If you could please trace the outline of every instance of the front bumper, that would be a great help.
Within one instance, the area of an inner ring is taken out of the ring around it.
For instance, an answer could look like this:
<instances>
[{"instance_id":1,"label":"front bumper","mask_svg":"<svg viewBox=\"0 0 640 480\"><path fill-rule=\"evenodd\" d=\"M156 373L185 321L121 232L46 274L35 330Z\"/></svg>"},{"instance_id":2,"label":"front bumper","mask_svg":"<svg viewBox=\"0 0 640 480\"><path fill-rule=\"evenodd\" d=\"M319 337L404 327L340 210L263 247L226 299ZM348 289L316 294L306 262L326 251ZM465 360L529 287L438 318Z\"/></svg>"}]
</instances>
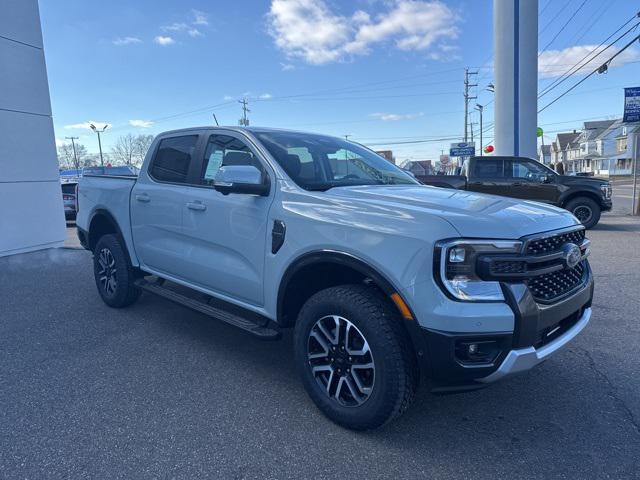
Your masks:
<instances>
[{"instance_id":1,"label":"front bumper","mask_svg":"<svg viewBox=\"0 0 640 480\"><path fill-rule=\"evenodd\" d=\"M603 212L610 211L612 208L612 199L610 198L602 200L601 209Z\"/></svg>"},{"instance_id":2,"label":"front bumper","mask_svg":"<svg viewBox=\"0 0 640 480\"><path fill-rule=\"evenodd\" d=\"M545 360L551 355L563 347L583 330L589 322L591 315L591 308L586 308L581 316L574 326L567 330L566 332L549 343L537 349L533 347L511 350L506 356L498 369L486 377L477 380L483 383L491 383L513 374L529 370Z\"/></svg>"},{"instance_id":3,"label":"front bumper","mask_svg":"<svg viewBox=\"0 0 640 480\"><path fill-rule=\"evenodd\" d=\"M433 383L432 390L438 392L462 391L483 387L506 376L531 369L567 344L585 328L590 318L594 285L591 271L588 265L587 280L577 291L557 302L546 305L537 303L528 288L523 284L503 284L505 298L514 315L514 330L509 332L473 333L451 333L423 328L422 331L428 355L429 375ZM460 361L460 346L483 342L494 342L496 354L490 361L476 364Z\"/></svg>"}]
</instances>

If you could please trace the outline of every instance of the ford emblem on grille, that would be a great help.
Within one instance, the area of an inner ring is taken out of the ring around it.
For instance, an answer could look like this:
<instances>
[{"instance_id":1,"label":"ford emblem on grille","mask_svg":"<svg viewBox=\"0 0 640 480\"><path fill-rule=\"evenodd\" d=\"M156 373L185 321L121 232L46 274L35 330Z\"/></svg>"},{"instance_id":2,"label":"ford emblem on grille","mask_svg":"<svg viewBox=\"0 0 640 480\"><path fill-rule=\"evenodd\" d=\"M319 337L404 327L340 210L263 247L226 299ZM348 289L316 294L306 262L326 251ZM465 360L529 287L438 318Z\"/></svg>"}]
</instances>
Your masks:
<instances>
[{"instance_id":1,"label":"ford emblem on grille","mask_svg":"<svg viewBox=\"0 0 640 480\"><path fill-rule=\"evenodd\" d=\"M564 258L567 267L571 269L575 268L580 262L582 258L582 254L580 249L577 245L572 243L568 243L563 246Z\"/></svg>"}]
</instances>

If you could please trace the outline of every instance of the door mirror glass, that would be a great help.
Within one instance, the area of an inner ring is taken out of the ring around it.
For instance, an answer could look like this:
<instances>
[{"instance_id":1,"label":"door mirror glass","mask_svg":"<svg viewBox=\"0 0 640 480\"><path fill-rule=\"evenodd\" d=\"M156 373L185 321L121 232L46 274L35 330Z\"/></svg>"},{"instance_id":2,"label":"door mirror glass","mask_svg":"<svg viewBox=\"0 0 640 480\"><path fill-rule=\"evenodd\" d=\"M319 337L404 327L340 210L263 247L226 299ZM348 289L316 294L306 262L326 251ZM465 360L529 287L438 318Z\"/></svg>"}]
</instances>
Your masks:
<instances>
[{"instance_id":1,"label":"door mirror glass","mask_svg":"<svg viewBox=\"0 0 640 480\"><path fill-rule=\"evenodd\" d=\"M250 194L264 196L268 195L269 191L269 183L264 181L262 172L253 165L230 165L226 166L222 166L217 170L214 180L214 188L224 194L234 193L243 194Z\"/></svg>"}]
</instances>

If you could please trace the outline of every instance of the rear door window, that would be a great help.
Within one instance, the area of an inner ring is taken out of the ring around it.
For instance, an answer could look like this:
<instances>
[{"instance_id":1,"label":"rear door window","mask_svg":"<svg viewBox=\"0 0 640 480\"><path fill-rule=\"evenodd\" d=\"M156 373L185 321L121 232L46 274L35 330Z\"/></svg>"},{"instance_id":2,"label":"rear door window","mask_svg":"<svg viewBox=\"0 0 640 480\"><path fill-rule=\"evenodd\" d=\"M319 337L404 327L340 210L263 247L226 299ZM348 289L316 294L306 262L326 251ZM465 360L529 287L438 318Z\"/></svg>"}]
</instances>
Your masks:
<instances>
[{"instance_id":1,"label":"rear door window","mask_svg":"<svg viewBox=\"0 0 640 480\"><path fill-rule=\"evenodd\" d=\"M166 138L161 140L156 153L149 170L151 177L158 181L173 183L187 183L188 174L191 163L198 139L198 135L189 135Z\"/></svg>"}]
</instances>

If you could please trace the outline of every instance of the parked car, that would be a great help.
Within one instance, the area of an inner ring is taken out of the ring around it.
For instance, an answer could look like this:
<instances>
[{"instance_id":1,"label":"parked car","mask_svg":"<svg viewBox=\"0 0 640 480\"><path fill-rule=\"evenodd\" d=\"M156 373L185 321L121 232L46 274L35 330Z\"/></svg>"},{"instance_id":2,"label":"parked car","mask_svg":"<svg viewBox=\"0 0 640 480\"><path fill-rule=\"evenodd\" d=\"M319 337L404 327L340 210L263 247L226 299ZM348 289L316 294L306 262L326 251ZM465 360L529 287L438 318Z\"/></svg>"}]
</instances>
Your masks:
<instances>
[{"instance_id":1,"label":"parked car","mask_svg":"<svg viewBox=\"0 0 640 480\"><path fill-rule=\"evenodd\" d=\"M78 183L75 181L69 181L61 184L61 188L62 192L64 209L65 215L65 220L72 221L76 219L77 207L76 201L77 197L76 191Z\"/></svg>"},{"instance_id":2,"label":"parked car","mask_svg":"<svg viewBox=\"0 0 640 480\"><path fill-rule=\"evenodd\" d=\"M104 303L117 309L134 303L143 291L152 292L265 339L277 339L283 329L293 328L294 360L306 390L319 409L333 421L352 429L371 429L384 424L409 408L420 378L429 377L433 391L450 392L479 388L535 366L563 347L584 329L590 320L594 281L587 259L589 247L584 228L571 213L551 205L421 185L413 177L361 145L334 137L273 129L220 127L177 130L159 135L153 143L137 178L84 175L79 186L78 234L83 246L93 252L94 279Z\"/></svg>"},{"instance_id":3,"label":"parked car","mask_svg":"<svg viewBox=\"0 0 640 480\"><path fill-rule=\"evenodd\" d=\"M424 184L538 201L561 207L573 213L586 228L591 228L597 224L603 211L609 211L612 207L612 189L610 183L602 179L560 175L536 160L519 157L472 157L464 163L461 175L451 176L420 176L416 177Z\"/></svg>"}]
</instances>

